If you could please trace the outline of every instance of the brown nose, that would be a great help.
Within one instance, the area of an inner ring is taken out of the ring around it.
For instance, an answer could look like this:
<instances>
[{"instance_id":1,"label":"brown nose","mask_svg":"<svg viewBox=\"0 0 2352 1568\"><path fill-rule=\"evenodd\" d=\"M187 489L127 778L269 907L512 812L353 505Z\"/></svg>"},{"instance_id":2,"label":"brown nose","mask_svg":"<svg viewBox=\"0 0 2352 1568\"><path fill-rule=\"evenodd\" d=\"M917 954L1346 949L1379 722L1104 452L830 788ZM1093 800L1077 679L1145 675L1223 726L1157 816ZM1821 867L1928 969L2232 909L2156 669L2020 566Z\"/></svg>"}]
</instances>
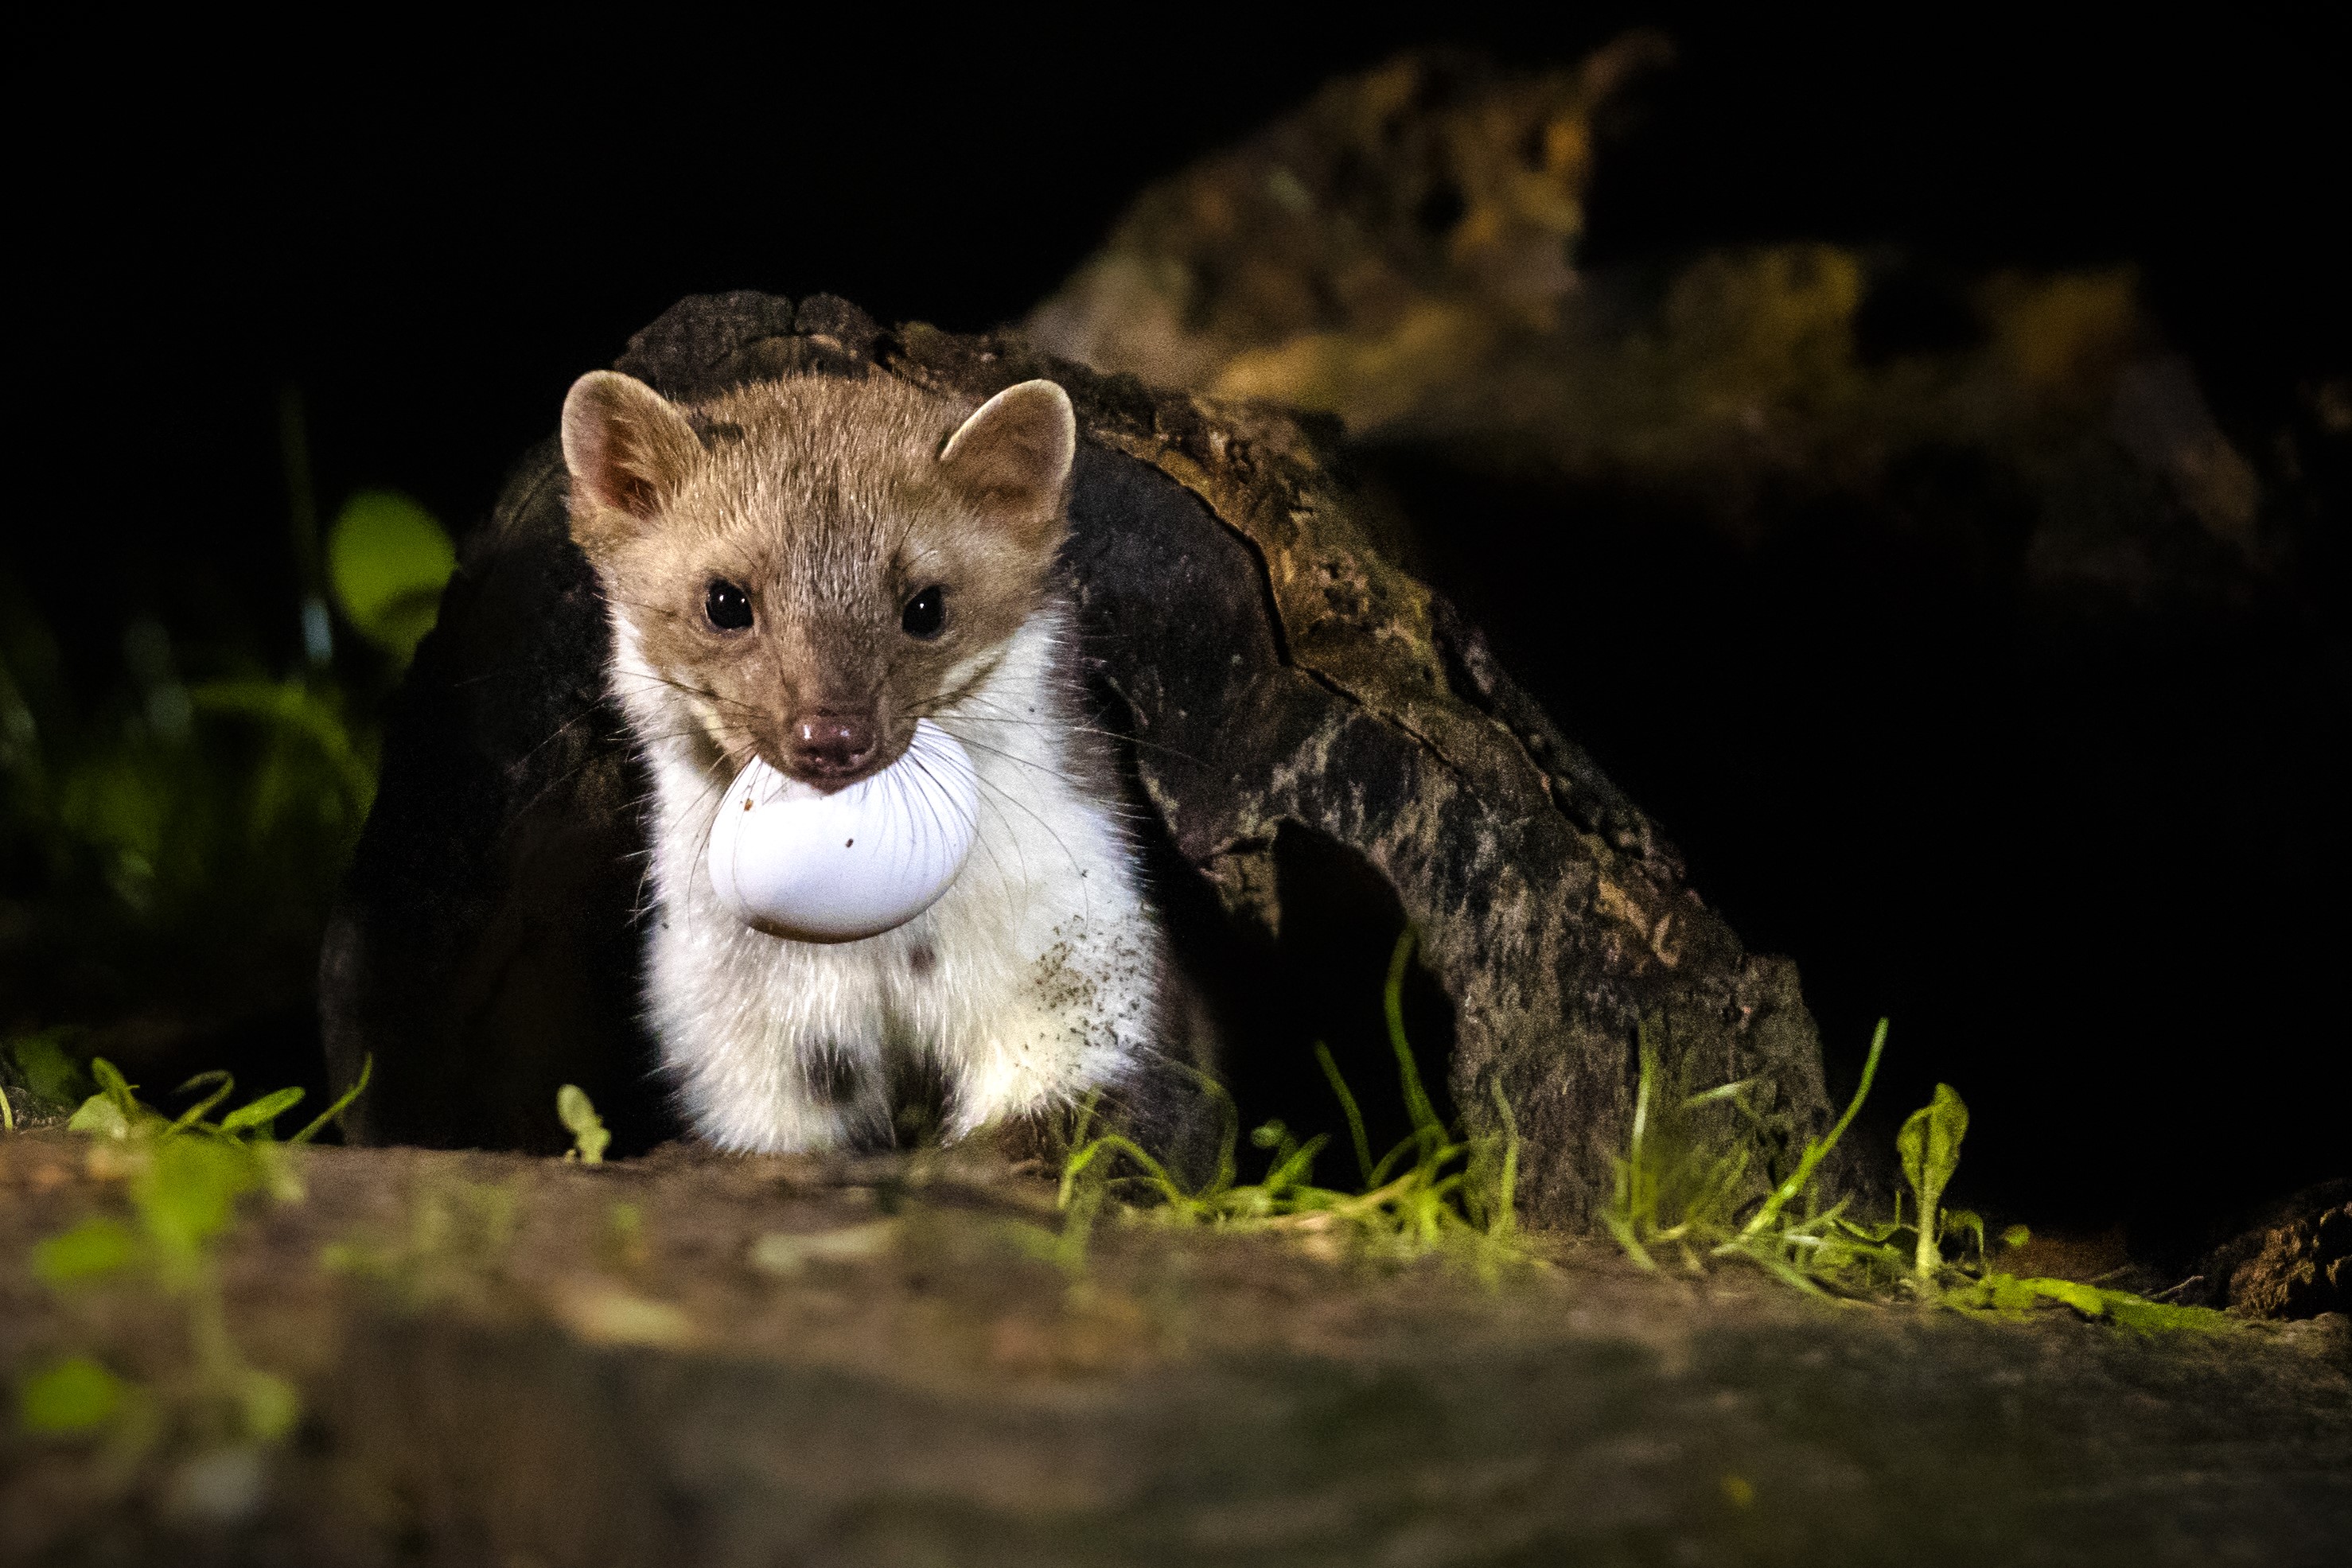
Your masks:
<instances>
[{"instance_id":1,"label":"brown nose","mask_svg":"<svg viewBox=\"0 0 2352 1568\"><path fill-rule=\"evenodd\" d=\"M876 734L871 717L819 708L804 714L793 721L789 735L791 771L814 782L854 774L868 760L876 747Z\"/></svg>"}]
</instances>

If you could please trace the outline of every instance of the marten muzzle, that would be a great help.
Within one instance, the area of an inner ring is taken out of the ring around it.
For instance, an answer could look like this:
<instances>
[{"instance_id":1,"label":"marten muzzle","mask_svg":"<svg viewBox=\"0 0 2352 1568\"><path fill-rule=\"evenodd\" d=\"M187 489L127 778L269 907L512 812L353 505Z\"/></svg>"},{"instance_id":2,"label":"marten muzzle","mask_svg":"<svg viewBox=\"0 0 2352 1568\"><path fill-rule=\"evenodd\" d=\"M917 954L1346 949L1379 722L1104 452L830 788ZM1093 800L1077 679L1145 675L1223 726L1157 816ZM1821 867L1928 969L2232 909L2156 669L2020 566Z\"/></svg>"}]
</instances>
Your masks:
<instances>
[{"instance_id":1,"label":"marten muzzle","mask_svg":"<svg viewBox=\"0 0 2352 1568\"><path fill-rule=\"evenodd\" d=\"M837 789L880 770L888 759L879 757L879 734L873 716L821 706L800 714L787 727L783 754L778 760L780 770L825 791Z\"/></svg>"}]
</instances>

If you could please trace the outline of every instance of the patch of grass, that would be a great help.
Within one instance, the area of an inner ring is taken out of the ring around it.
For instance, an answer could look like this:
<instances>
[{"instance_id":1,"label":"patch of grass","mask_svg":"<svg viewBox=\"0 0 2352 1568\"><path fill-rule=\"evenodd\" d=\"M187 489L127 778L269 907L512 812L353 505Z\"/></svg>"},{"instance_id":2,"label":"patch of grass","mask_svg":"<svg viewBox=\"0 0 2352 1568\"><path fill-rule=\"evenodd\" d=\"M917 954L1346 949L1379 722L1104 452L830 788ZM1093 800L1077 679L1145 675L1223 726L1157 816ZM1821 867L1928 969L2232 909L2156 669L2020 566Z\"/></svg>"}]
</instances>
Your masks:
<instances>
[{"instance_id":1,"label":"patch of grass","mask_svg":"<svg viewBox=\"0 0 2352 1568\"><path fill-rule=\"evenodd\" d=\"M2140 1332L2212 1332L2235 1326L2235 1321L2219 1311L2153 1301L2131 1293L2062 1279L2024 1277L1990 1269L1948 1285L1937 1298L1943 1305L2011 1316L2053 1304L2068 1308L2083 1317Z\"/></svg>"},{"instance_id":2,"label":"patch of grass","mask_svg":"<svg viewBox=\"0 0 2352 1568\"><path fill-rule=\"evenodd\" d=\"M1664 1070L1652 1028L1641 1030L1635 1106L1627 1153L1617 1160L1612 1197L1601 1218L1627 1255L1644 1268L1656 1269L1655 1254L1671 1249L1694 1272L1718 1260L1741 1260L1805 1291L1866 1287L1899 1262L1888 1246L1888 1233L1850 1220L1845 1201L1822 1204L1820 1168L1846 1132L1869 1092L1884 1048L1888 1025L1883 1019L1876 1029L1855 1096L1825 1135L1809 1142L1794 1168L1777 1184L1754 1166L1752 1140L1738 1135L1741 1126L1759 1120L1745 1098L1752 1078L1693 1092L1682 1078Z\"/></svg>"},{"instance_id":3,"label":"patch of grass","mask_svg":"<svg viewBox=\"0 0 2352 1568\"><path fill-rule=\"evenodd\" d=\"M281 1440L299 1415L299 1402L291 1385L247 1362L229 1332L216 1253L242 1197L261 1189L285 1201L301 1197L299 1179L284 1151L312 1140L362 1092L373 1063L350 1091L283 1145L273 1137L274 1124L303 1098L297 1087L275 1092L212 1118L235 1092L227 1072L199 1073L174 1092L197 1098L175 1116L143 1103L110 1062L99 1057L89 1066L99 1087L74 1113L67 1126L92 1140L91 1167L125 1183L130 1218L99 1216L37 1245L33 1258L35 1275L63 1294L111 1280L142 1284L184 1304L190 1354L183 1372L150 1388L133 1384L86 1354L67 1354L36 1370L18 1385L18 1420L28 1430L55 1435L111 1430L118 1450L132 1458L177 1427L201 1450L249 1447Z\"/></svg>"},{"instance_id":4,"label":"patch of grass","mask_svg":"<svg viewBox=\"0 0 2352 1568\"><path fill-rule=\"evenodd\" d=\"M1751 1169L1748 1141L1735 1135L1740 1124L1757 1121L1744 1097L1754 1079L1694 1092L1664 1070L1651 1029L1642 1029L1634 1118L1603 1221L1629 1259L1655 1270L1658 1252L1672 1250L1693 1273L1721 1260L1743 1260L1806 1292L1854 1300L1918 1299L1955 1309L2009 1313L2055 1304L2087 1317L2142 1331L2214 1328L2228 1322L2220 1312L2153 1302L2126 1292L2067 1281L2015 1276L1990 1266L1981 1216L1943 1205L1969 1126L1969 1109L1956 1089L1938 1082L1929 1103L1906 1117L1895 1141L1910 1203L1897 1191L1891 1218L1866 1222L1852 1216L1850 1197L1824 1204L1820 1168L1855 1118L1874 1080L1889 1026L1879 1020L1854 1096L1830 1132L1810 1143L1789 1176L1774 1185ZM2021 1245L2031 1234L2020 1225L2001 1235L2004 1249Z\"/></svg>"},{"instance_id":5,"label":"patch of grass","mask_svg":"<svg viewBox=\"0 0 2352 1568\"><path fill-rule=\"evenodd\" d=\"M1297 1235L1373 1257L1405 1260L1442 1250L1466 1257L1483 1270L1529 1257L1517 1244L1515 1197L1519 1149L1510 1108L1497 1085L1494 1096L1503 1132L1495 1137L1468 1135L1440 1122L1422 1081L1402 1022L1402 988L1415 942L1408 930L1393 948L1384 988L1387 1028L1412 1131L1377 1160L1372 1155L1359 1103L1322 1043L1315 1051L1348 1124L1362 1185L1353 1191L1315 1183L1313 1166L1330 1141L1329 1134L1299 1140L1279 1121L1255 1128L1250 1142L1268 1155L1266 1174L1255 1183L1238 1181L1238 1113L1221 1086L1208 1082L1224 1118L1219 1160L1213 1176L1190 1188L1132 1139L1115 1132L1086 1137L1090 1111L1063 1166L1059 1204L1066 1217L1058 1254L1068 1268L1080 1265L1091 1229L1108 1204L1160 1223Z\"/></svg>"}]
</instances>

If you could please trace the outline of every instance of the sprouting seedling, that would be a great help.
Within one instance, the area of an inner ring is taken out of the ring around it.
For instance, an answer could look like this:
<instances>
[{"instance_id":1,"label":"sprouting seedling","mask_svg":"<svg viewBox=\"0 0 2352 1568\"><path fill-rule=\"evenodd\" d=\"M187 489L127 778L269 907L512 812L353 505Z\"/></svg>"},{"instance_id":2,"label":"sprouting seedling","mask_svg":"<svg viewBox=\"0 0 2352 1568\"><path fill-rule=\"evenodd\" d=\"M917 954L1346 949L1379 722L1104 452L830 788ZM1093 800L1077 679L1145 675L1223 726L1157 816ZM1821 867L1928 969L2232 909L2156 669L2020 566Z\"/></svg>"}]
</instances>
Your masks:
<instances>
[{"instance_id":1,"label":"sprouting seedling","mask_svg":"<svg viewBox=\"0 0 2352 1568\"><path fill-rule=\"evenodd\" d=\"M1929 1104L1910 1114L1903 1125L1895 1141L1904 1173L1916 1196L1917 1237L1914 1270L1920 1281L1931 1281L1944 1264L1938 1243L1948 1220L1940 1199L1958 1163L1960 1145L1968 1130L1969 1115L1965 1103L1948 1084L1938 1082ZM1981 1222L1969 1214L1966 1220L1975 1222L1981 1251Z\"/></svg>"},{"instance_id":2,"label":"sprouting seedling","mask_svg":"<svg viewBox=\"0 0 2352 1568\"><path fill-rule=\"evenodd\" d=\"M233 1094L234 1080L225 1071L200 1072L178 1091L200 1098L173 1118L142 1103L117 1068L100 1057L89 1066L100 1091L85 1101L68 1125L89 1136L125 1146L132 1224L101 1215L39 1243L34 1253L35 1273L54 1289L68 1290L110 1276L136 1274L185 1306L195 1416L205 1417L215 1436L255 1444L278 1441L299 1415L299 1400L290 1384L247 1363L230 1334L215 1247L234 1220L240 1198L260 1186L286 1198L299 1196L299 1184L270 1133L273 1124L303 1097L297 1087L279 1090L210 1121L206 1115ZM152 1418L156 1406L150 1392L126 1383L88 1356L68 1356L34 1374L19 1388L19 1416L31 1429L62 1433ZM372 1060L351 1088L290 1142L308 1143L355 1099L372 1076Z\"/></svg>"},{"instance_id":3,"label":"sprouting seedling","mask_svg":"<svg viewBox=\"0 0 2352 1568\"><path fill-rule=\"evenodd\" d=\"M235 1080L228 1072L217 1070L196 1074L177 1087L175 1094L201 1093L202 1097L176 1117L165 1117L136 1098L135 1089L106 1058L94 1058L89 1070L100 1089L83 1102L68 1123L68 1130L117 1140L144 1137L169 1138L190 1134L267 1144L271 1142L275 1121L303 1101L305 1091L290 1086L262 1096L210 1122L205 1116L232 1095ZM340 1117L367 1087L372 1078L373 1058L369 1054L356 1081L322 1113L286 1142L292 1145L307 1145Z\"/></svg>"},{"instance_id":4,"label":"sprouting seedling","mask_svg":"<svg viewBox=\"0 0 2352 1568\"><path fill-rule=\"evenodd\" d=\"M563 1159L591 1166L603 1164L604 1151L611 1140L611 1134L604 1125L588 1095L575 1084L561 1085L557 1098L557 1113L563 1125L573 1134L574 1147L564 1154Z\"/></svg>"}]
</instances>

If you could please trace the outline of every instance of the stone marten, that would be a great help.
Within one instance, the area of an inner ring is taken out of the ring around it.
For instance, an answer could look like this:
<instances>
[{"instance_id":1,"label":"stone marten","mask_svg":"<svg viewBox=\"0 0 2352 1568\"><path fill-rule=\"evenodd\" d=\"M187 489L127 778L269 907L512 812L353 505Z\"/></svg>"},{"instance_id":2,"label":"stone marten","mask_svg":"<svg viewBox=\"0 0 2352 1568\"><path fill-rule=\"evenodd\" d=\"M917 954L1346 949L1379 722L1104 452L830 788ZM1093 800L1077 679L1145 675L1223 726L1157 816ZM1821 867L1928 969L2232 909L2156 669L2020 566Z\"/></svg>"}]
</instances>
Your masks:
<instances>
[{"instance_id":1,"label":"stone marten","mask_svg":"<svg viewBox=\"0 0 2352 1568\"><path fill-rule=\"evenodd\" d=\"M663 1058L694 1129L726 1150L786 1152L882 1146L1037 1123L1097 1093L1146 1095L1168 1027L1166 942L1148 904L1108 755L1084 718L1070 610L1055 584L1077 434L1069 397L1046 380L1010 387L973 412L887 377L786 377L682 406L626 375L595 371L570 390L562 422L572 534L600 578L612 627L610 684L652 776L646 1003ZM751 928L717 902L703 852L721 796L752 757L823 790L844 788L899 760L922 716L962 742L981 776L981 821L965 870L937 903L905 925L837 945L794 941Z\"/></svg>"}]
</instances>

